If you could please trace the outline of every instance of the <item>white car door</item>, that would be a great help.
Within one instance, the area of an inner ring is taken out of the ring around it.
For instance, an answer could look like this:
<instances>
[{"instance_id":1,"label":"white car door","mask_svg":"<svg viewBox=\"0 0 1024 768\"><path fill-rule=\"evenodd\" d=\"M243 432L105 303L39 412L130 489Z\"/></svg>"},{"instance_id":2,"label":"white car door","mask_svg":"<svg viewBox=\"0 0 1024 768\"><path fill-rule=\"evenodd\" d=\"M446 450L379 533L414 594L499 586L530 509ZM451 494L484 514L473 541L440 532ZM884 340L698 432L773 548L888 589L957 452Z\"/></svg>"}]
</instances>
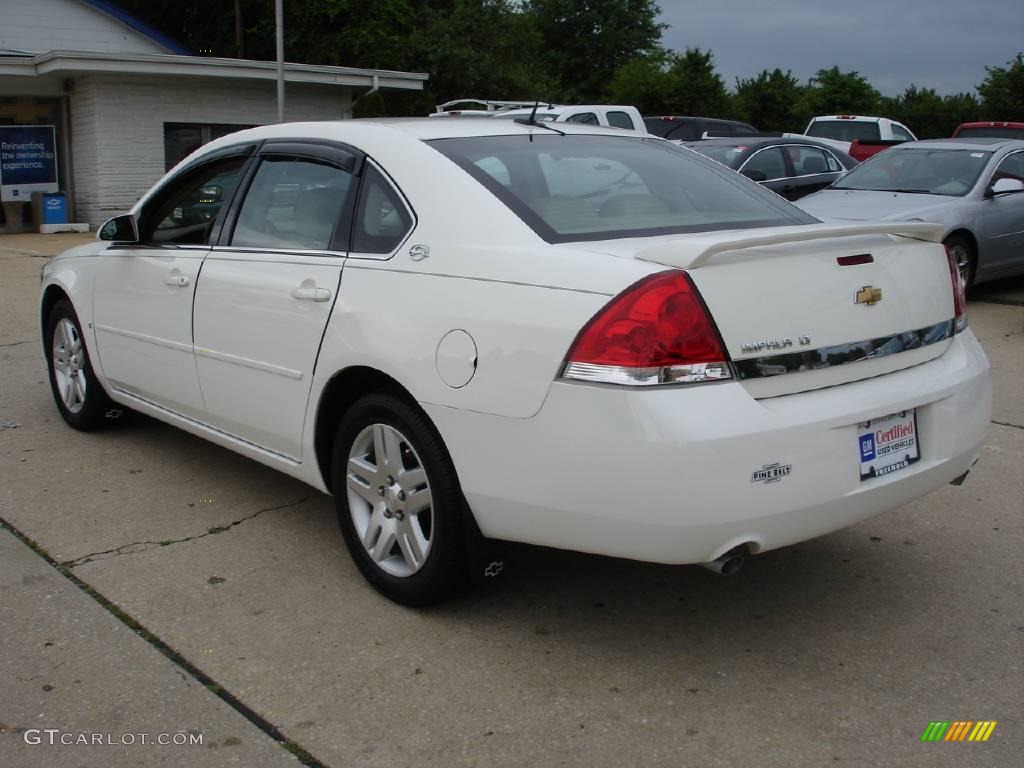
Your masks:
<instances>
[{"instance_id":1,"label":"white car door","mask_svg":"<svg viewBox=\"0 0 1024 768\"><path fill-rule=\"evenodd\" d=\"M113 243L102 256L94 284L93 318L99 361L104 375L112 386L182 415L198 419L204 412L193 351L192 306L197 279L213 233L219 226L254 144L219 153L171 178L138 213L139 243Z\"/></svg>"},{"instance_id":2,"label":"white car door","mask_svg":"<svg viewBox=\"0 0 1024 768\"><path fill-rule=\"evenodd\" d=\"M335 146L275 141L264 143L220 239L205 260L196 292L193 320L199 381L206 408L205 421L213 427L291 459L300 460L304 416L321 339L336 298L348 246L361 158L355 153Z\"/></svg>"}]
</instances>

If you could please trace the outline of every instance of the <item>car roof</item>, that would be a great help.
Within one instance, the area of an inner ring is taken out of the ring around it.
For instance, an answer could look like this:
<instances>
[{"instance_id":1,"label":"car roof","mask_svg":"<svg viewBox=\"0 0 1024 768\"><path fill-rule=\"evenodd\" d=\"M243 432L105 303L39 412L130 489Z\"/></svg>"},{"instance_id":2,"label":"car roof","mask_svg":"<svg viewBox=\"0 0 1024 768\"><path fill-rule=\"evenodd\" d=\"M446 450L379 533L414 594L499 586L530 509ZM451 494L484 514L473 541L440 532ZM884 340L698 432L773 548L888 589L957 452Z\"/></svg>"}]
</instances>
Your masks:
<instances>
[{"instance_id":1,"label":"car roof","mask_svg":"<svg viewBox=\"0 0 1024 768\"><path fill-rule=\"evenodd\" d=\"M835 115L826 115L816 116L812 118L812 122L826 120L833 121L874 122L889 121L889 118L874 116L863 116L844 114L837 114Z\"/></svg>"},{"instance_id":2,"label":"car roof","mask_svg":"<svg viewBox=\"0 0 1024 768\"><path fill-rule=\"evenodd\" d=\"M390 133L410 139L423 141L450 138L521 135L603 135L625 137L657 138L637 131L586 124L538 122L535 126L511 120L497 120L490 117L467 116L454 119L442 119L425 117L409 118L371 118L330 121L284 123L262 126L226 135L203 146L197 152L197 156L219 148L244 142L283 138L296 139L315 139L344 142L352 140L354 135L366 135L367 130L377 133Z\"/></svg>"},{"instance_id":3,"label":"car roof","mask_svg":"<svg viewBox=\"0 0 1024 768\"><path fill-rule=\"evenodd\" d=\"M666 115L668 116L649 115L642 118L646 120L677 121L687 120L692 121L700 120L720 122L734 124L747 124L740 121L732 119L714 117L696 116Z\"/></svg>"},{"instance_id":4,"label":"car roof","mask_svg":"<svg viewBox=\"0 0 1024 768\"><path fill-rule=\"evenodd\" d=\"M958 149L976 149L990 151L996 150L1008 145L1024 149L1024 140L1015 139L980 137L976 138L963 137L959 138L949 138L926 140L914 142L908 142L889 149L935 148Z\"/></svg>"},{"instance_id":5,"label":"car roof","mask_svg":"<svg viewBox=\"0 0 1024 768\"><path fill-rule=\"evenodd\" d=\"M958 126L958 130L962 129L985 128L1014 128L1019 129L1024 128L1024 122L985 121L979 122L967 122Z\"/></svg>"},{"instance_id":6,"label":"car roof","mask_svg":"<svg viewBox=\"0 0 1024 768\"><path fill-rule=\"evenodd\" d=\"M835 148L825 142L817 141L813 137L801 138L772 136L748 136L739 135L726 137L715 137L701 140L683 141L684 146L694 147L704 145L735 146L743 146L754 148L766 145L789 144L808 145L826 148L835 151Z\"/></svg>"}]
</instances>

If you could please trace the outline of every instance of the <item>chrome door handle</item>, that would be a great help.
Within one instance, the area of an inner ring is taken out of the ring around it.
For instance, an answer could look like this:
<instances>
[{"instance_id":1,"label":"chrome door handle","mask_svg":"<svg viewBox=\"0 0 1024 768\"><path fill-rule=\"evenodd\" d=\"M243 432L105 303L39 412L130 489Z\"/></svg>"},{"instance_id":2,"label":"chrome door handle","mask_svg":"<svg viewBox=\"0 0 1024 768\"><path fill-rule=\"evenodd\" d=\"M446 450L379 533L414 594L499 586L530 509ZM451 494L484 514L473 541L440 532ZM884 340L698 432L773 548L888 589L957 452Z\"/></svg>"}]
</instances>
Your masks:
<instances>
[{"instance_id":1,"label":"chrome door handle","mask_svg":"<svg viewBox=\"0 0 1024 768\"><path fill-rule=\"evenodd\" d=\"M325 288L311 287L301 287L297 288L293 288L290 293L292 297L298 300L305 300L319 302L327 302L331 297L331 291Z\"/></svg>"},{"instance_id":2,"label":"chrome door handle","mask_svg":"<svg viewBox=\"0 0 1024 768\"><path fill-rule=\"evenodd\" d=\"M190 278L183 275L172 275L164 276L163 280L164 284L174 287L187 287L190 283Z\"/></svg>"}]
</instances>

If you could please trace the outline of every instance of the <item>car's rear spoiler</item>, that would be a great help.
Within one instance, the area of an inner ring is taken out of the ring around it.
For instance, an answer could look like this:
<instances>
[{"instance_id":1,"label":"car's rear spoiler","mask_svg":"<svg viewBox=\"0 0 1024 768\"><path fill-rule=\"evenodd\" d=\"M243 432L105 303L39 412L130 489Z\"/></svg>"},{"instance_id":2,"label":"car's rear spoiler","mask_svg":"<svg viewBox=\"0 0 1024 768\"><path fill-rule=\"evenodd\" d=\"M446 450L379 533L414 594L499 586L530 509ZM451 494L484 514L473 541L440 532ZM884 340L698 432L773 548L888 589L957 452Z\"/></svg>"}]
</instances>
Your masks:
<instances>
[{"instance_id":1,"label":"car's rear spoiler","mask_svg":"<svg viewBox=\"0 0 1024 768\"><path fill-rule=\"evenodd\" d=\"M660 243L642 250L636 255L637 259L680 268L691 269L701 266L717 255L725 252L765 246L808 241L817 239L874 235L894 235L932 242L941 242L946 230L942 225L923 222L885 222L859 223L827 223L741 231L709 232Z\"/></svg>"}]
</instances>

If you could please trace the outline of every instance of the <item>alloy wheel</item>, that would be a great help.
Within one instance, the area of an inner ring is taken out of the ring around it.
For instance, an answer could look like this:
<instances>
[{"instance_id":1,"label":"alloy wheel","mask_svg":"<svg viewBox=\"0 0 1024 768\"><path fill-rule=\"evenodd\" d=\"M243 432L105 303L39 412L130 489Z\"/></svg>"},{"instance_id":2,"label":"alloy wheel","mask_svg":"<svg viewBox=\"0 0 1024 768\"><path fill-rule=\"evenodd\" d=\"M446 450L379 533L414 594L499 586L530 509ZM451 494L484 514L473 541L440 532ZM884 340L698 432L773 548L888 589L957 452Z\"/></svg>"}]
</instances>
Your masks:
<instances>
[{"instance_id":1,"label":"alloy wheel","mask_svg":"<svg viewBox=\"0 0 1024 768\"><path fill-rule=\"evenodd\" d=\"M85 354L81 338L77 328L71 320L65 317L59 320L55 328L52 345L52 358L57 389L65 408L72 414L80 413L85 403L87 383L85 369Z\"/></svg>"},{"instance_id":2,"label":"alloy wheel","mask_svg":"<svg viewBox=\"0 0 1024 768\"><path fill-rule=\"evenodd\" d=\"M971 263L970 254L966 246L958 243L950 246L950 252L959 272L962 284L967 287L970 276Z\"/></svg>"},{"instance_id":3,"label":"alloy wheel","mask_svg":"<svg viewBox=\"0 0 1024 768\"><path fill-rule=\"evenodd\" d=\"M433 531L433 508L431 490L425 469L410 441L395 427L381 423L374 423L363 429L354 440L349 453L346 472L346 486L350 512L356 533L373 562L392 577L408 577L420 570L429 556Z\"/></svg>"}]
</instances>

